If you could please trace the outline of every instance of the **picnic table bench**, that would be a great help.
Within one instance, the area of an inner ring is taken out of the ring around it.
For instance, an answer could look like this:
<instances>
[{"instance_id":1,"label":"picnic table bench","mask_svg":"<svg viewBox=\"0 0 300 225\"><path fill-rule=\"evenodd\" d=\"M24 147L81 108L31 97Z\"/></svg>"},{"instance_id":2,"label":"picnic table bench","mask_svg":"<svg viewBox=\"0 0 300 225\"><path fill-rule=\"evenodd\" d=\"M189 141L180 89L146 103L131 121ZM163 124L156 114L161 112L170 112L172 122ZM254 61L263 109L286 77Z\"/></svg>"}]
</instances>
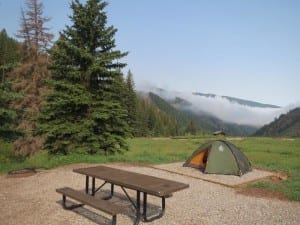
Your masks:
<instances>
[{"instance_id":1,"label":"picnic table bench","mask_svg":"<svg viewBox=\"0 0 300 225\"><path fill-rule=\"evenodd\" d=\"M56 192L61 193L63 197L63 204L64 208L68 209L72 209L78 206L82 206L82 204L75 205L68 207L66 205L66 197L69 197L86 205L88 205L94 208L102 211L112 216L112 225L116 225L116 219L117 214L122 213L125 211L125 207L120 206L107 201L101 199L97 199L94 197L85 193L68 187L66 187L62 188L56 189Z\"/></svg>"}]
</instances>

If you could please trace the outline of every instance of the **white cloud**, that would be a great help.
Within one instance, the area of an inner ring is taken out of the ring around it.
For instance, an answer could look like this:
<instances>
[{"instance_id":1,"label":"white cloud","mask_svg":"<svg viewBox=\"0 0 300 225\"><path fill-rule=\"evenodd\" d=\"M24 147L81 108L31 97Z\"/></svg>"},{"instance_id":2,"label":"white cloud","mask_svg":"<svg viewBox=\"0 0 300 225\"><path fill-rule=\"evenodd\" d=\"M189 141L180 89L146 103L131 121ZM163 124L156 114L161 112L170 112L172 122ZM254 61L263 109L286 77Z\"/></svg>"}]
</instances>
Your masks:
<instances>
[{"instance_id":1,"label":"white cloud","mask_svg":"<svg viewBox=\"0 0 300 225\"><path fill-rule=\"evenodd\" d=\"M269 123L282 114L286 113L290 110L299 106L300 106L300 102L296 103L280 108L268 108L252 107L243 105L236 103L231 102L227 99L220 96L216 96L215 98L196 95L186 92L179 92L171 91L164 89L158 89L153 85L146 84L142 87L144 91L149 91L153 92L157 94L163 98L169 100L174 100L176 96L184 99L192 104L187 105L183 105L188 109L199 114L204 112L212 115L224 121L229 122L240 124L258 126L258 127ZM237 95L232 97L238 97Z\"/></svg>"}]
</instances>

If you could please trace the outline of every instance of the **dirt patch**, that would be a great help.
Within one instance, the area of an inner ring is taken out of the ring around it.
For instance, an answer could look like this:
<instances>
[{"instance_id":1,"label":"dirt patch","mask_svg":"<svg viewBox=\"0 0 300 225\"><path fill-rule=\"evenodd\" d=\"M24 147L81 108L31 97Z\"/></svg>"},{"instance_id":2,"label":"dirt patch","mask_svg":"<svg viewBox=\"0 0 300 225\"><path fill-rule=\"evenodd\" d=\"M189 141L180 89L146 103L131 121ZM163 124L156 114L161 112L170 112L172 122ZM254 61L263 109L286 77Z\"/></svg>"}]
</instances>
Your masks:
<instances>
[{"instance_id":1,"label":"dirt patch","mask_svg":"<svg viewBox=\"0 0 300 225\"><path fill-rule=\"evenodd\" d=\"M260 198L277 199L285 201L289 201L289 199L282 193L278 191L269 190L264 188L254 187L247 187L247 185L248 184L240 186L241 187L237 189L237 193L240 194L248 196L252 196L255 197ZM282 173L277 173L273 176L267 177L260 181L273 183L275 184L279 184L283 181L287 179L289 177L288 174Z\"/></svg>"},{"instance_id":2,"label":"dirt patch","mask_svg":"<svg viewBox=\"0 0 300 225\"><path fill-rule=\"evenodd\" d=\"M273 183L278 184L282 182L283 181L287 180L289 176L286 174L281 173L277 173L276 176L273 176L269 177L268 181L272 182Z\"/></svg>"},{"instance_id":3,"label":"dirt patch","mask_svg":"<svg viewBox=\"0 0 300 225\"><path fill-rule=\"evenodd\" d=\"M289 201L289 199L283 193L276 191L269 190L262 188L245 188L237 190L237 193L240 194L248 196L260 198L277 199L284 201Z\"/></svg>"},{"instance_id":4,"label":"dirt patch","mask_svg":"<svg viewBox=\"0 0 300 225\"><path fill-rule=\"evenodd\" d=\"M7 177L10 178L18 178L32 176L36 174L38 172L33 168L24 168L26 169L16 170L8 172Z\"/></svg>"}]
</instances>

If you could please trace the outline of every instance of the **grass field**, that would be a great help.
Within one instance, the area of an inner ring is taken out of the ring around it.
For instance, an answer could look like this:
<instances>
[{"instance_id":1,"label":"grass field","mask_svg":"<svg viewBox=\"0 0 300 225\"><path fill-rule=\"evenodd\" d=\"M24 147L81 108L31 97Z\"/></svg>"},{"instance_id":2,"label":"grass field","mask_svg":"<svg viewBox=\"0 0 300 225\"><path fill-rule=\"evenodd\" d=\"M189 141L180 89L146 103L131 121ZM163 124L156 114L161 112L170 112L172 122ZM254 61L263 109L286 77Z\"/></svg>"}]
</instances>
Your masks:
<instances>
[{"instance_id":1,"label":"grass field","mask_svg":"<svg viewBox=\"0 0 300 225\"><path fill-rule=\"evenodd\" d=\"M0 171L5 172L28 167L33 168L51 168L63 165L83 162L88 163L122 162L148 164L157 164L184 161L188 158L193 151L202 144L208 141L208 138L178 138L174 139L166 138L136 138L128 140L130 147L130 151L120 154L105 156L107 155L71 155L65 156L61 155L55 156L49 156L46 151L25 160L20 159L11 159L11 154L12 144L0 142L1 149L0 158ZM229 140L241 149L248 157L253 167L286 173L290 176L288 179L279 183L265 182L260 182L251 186L264 188L278 191L286 195L290 200L300 201L300 139L246 138L242 139L235 139Z\"/></svg>"}]
</instances>

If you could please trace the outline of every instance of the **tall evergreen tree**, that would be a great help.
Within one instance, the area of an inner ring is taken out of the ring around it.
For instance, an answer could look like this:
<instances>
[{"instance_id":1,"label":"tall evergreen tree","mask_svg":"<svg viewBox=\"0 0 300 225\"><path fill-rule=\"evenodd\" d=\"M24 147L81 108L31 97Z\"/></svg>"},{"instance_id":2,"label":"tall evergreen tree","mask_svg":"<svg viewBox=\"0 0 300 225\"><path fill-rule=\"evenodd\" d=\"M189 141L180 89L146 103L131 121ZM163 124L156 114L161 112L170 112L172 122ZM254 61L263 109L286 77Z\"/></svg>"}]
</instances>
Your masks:
<instances>
[{"instance_id":1,"label":"tall evergreen tree","mask_svg":"<svg viewBox=\"0 0 300 225\"><path fill-rule=\"evenodd\" d=\"M161 110L148 98L146 97L137 96L137 106L136 113L137 111L136 122L136 131L135 137L153 136L174 136L179 134L178 130L178 126L176 118Z\"/></svg>"},{"instance_id":2,"label":"tall evergreen tree","mask_svg":"<svg viewBox=\"0 0 300 225\"><path fill-rule=\"evenodd\" d=\"M10 104L21 96L16 93L12 91L12 84L9 80L8 73L18 64L19 60L19 45L17 41L12 38L8 36L4 28L0 33L0 72L1 76L0 77L0 138L8 139L14 137L16 133L16 131L12 126L16 124L17 120L17 111Z\"/></svg>"},{"instance_id":3,"label":"tall evergreen tree","mask_svg":"<svg viewBox=\"0 0 300 225\"><path fill-rule=\"evenodd\" d=\"M14 138L17 133L15 129L11 127L17 123L17 111L11 107L11 102L19 98L21 96L16 93L13 92L11 88L11 82L7 81L8 80L4 80L0 81L0 139L10 139Z\"/></svg>"},{"instance_id":4,"label":"tall evergreen tree","mask_svg":"<svg viewBox=\"0 0 300 225\"><path fill-rule=\"evenodd\" d=\"M0 33L0 67L2 76L2 80L4 80L3 76L5 75L3 74L9 71L18 63L20 58L20 54L19 43L15 40L7 35L7 33L5 29L3 29Z\"/></svg>"},{"instance_id":5,"label":"tall evergreen tree","mask_svg":"<svg viewBox=\"0 0 300 225\"><path fill-rule=\"evenodd\" d=\"M122 87L122 83L120 80L120 69L126 65L118 61L127 54L114 49L116 46L114 36L117 30L112 26L107 26L107 16L104 10L107 4L101 0L88 0L84 5L78 0L71 2L71 8L73 13L70 17L72 24L62 31L61 36L50 53L53 62L50 67L52 74L52 78L49 83L52 91L47 97L43 112L39 119L40 123L39 132L45 135L45 148L54 153L62 153L66 154L72 151L90 153L106 152L105 153L120 151L128 148L125 139L128 134L128 125L126 121L127 114L122 105L122 96L118 93Z\"/></svg>"},{"instance_id":6,"label":"tall evergreen tree","mask_svg":"<svg viewBox=\"0 0 300 225\"><path fill-rule=\"evenodd\" d=\"M137 132L139 132L137 129L136 125L137 121L137 98L136 94L134 81L132 72L129 69L126 79L126 88L127 90L125 96L126 94L126 105L128 113L128 123L131 129L131 132L133 136L136 136Z\"/></svg>"},{"instance_id":7,"label":"tall evergreen tree","mask_svg":"<svg viewBox=\"0 0 300 225\"><path fill-rule=\"evenodd\" d=\"M139 131L134 135L137 137L144 137L149 135L148 123L149 111L149 107L146 101L145 100L138 96L137 99L137 116L136 127L136 131Z\"/></svg>"},{"instance_id":8,"label":"tall evergreen tree","mask_svg":"<svg viewBox=\"0 0 300 225\"><path fill-rule=\"evenodd\" d=\"M186 133L191 133L189 134L195 135L197 132L197 128L194 121L192 120L191 119L187 126L186 131Z\"/></svg>"}]
</instances>

